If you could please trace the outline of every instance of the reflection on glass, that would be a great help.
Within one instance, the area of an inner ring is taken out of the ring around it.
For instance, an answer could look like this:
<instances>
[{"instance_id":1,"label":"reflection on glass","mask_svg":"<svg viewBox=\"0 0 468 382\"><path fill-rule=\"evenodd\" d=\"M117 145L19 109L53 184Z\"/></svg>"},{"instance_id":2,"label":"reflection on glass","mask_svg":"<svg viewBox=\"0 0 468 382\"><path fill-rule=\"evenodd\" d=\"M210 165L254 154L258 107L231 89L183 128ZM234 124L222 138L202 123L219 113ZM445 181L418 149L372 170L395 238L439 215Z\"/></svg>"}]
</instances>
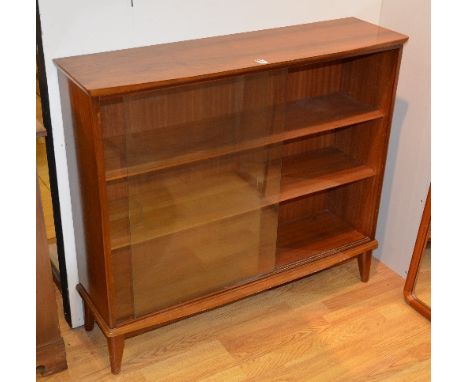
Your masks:
<instances>
[{"instance_id":1,"label":"reflection on glass","mask_svg":"<svg viewBox=\"0 0 468 382\"><path fill-rule=\"evenodd\" d=\"M125 133L123 139L122 152L128 176L122 196L122 210L118 204L113 204L112 215L128 233L126 242L114 242L114 249L129 247L134 316L138 317L227 288L273 270L275 258L281 164L281 145L249 146L252 141L260 140L282 130L284 117L279 89L284 81L285 71L273 71L165 89L124 97ZM121 238L126 236L120 234L112 237Z\"/></svg>"},{"instance_id":2,"label":"reflection on glass","mask_svg":"<svg viewBox=\"0 0 468 382\"><path fill-rule=\"evenodd\" d=\"M422 255L419 267L414 293L417 298L430 307L431 305L431 244L430 227L427 241L426 246Z\"/></svg>"}]
</instances>

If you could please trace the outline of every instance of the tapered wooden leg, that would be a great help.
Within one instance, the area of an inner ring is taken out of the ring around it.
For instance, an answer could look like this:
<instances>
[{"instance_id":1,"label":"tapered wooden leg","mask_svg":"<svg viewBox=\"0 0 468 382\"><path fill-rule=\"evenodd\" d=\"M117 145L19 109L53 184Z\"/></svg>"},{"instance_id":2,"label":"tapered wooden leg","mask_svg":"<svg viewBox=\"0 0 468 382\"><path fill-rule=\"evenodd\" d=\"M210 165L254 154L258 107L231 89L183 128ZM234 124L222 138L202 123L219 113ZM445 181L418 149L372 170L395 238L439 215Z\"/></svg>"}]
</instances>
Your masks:
<instances>
[{"instance_id":1,"label":"tapered wooden leg","mask_svg":"<svg viewBox=\"0 0 468 382\"><path fill-rule=\"evenodd\" d=\"M372 255L372 251L371 251L358 255L358 263L361 280L363 282L367 282L369 279L370 270Z\"/></svg>"},{"instance_id":2,"label":"tapered wooden leg","mask_svg":"<svg viewBox=\"0 0 468 382\"><path fill-rule=\"evenodd\" d=\"M91 331L94 327L94 317L90 309L88 308L86 302L84 305L84 319L85 321L84 326L86 331Z\"/></svg>"},{"instance_id":3,"label":"tapered wooden leg","mask_svg":"<svg viewBox=\"0 0 468 382\"><path fill-rule=\"evenodd\" d=\"M110 361L111 371L113 374L117 374L120 372L124 347L124 336L113 337L107 338L108 348Z\"/></svg>"}]
</instances>

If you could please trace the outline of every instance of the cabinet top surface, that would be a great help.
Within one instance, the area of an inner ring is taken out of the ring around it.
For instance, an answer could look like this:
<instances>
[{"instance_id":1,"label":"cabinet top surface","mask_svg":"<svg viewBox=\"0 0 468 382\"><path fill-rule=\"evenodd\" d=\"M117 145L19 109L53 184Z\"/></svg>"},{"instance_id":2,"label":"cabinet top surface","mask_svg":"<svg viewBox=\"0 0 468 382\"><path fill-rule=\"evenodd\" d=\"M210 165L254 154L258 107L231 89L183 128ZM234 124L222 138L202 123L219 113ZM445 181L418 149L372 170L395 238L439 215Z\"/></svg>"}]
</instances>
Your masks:
<instances>
[{"instance_id":1,"label":"cabinet top surface","mask_svg":"<svg viewBox=\"0 0 468 382\"><path fill-rule=\"evenodd\" d=\"M318 61L330 58L336 58L369 52L403 44L409 38L404 35L355 18L345 18L334 20L221 36L114 51L56 59L55 64L73 81L91 96L100 96L113 95L143 90L198 80L256 71L260 69L277 68L288 64Z\"/></svg>"}]
</instances>

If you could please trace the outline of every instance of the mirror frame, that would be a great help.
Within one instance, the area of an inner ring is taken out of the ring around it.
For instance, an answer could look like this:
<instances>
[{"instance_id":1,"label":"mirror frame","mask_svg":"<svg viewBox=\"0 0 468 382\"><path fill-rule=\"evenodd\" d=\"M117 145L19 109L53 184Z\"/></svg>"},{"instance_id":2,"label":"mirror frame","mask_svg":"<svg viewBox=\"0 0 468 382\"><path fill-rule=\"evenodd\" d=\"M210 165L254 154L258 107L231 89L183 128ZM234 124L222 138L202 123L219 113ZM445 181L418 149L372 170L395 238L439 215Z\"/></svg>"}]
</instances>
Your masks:
<instances>
[{"instance_id":1,"label":"mirror frame","mask_svg":"<svg viewBox=\"0 0 468 382\"><path fill-rule=\"evenodd\" d=\"M415 288L416 282L421 260L426 248L427 243L430 232L431 212L431 185L429 189L417 236L409 269L404 287L404 296L407 303L430 321L431 319L431 307L419 299L415 294Z\"/></svg>"}]
</instances>

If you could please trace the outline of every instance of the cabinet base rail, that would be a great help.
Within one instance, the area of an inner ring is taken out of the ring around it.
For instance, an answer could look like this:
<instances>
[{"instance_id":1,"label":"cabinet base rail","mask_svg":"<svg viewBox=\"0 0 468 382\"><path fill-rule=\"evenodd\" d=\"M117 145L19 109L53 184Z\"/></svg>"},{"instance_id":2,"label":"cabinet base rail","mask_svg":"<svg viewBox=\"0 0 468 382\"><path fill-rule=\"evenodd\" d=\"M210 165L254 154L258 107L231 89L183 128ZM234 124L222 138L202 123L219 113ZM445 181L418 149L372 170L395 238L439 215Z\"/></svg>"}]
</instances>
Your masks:
<instances>
[{"instance_id":1,"label":"cabinet base rail","mask_svg":"<svg viewBox=\"0 0 468 382\"><path fill-rule=\"evenodd\" d=\"M120 372L124 347L124 339L139 334L178 320L222 306L312 274L357 256L361 281L368 282L372 250L376 249L378 244L376 239L349 249L317 260L311 259L311 262L298 265L285 270L280 270L276 273L265 275L260 278L211 295L202 297L155 313L135 319L130 322L111 328L96 308L85 288L79 283L76 288L84 302L85 320L85 330L92 330L95 321L106 338L108 346L111 370L114 375Z\"/></svg>"}]
</instances>

